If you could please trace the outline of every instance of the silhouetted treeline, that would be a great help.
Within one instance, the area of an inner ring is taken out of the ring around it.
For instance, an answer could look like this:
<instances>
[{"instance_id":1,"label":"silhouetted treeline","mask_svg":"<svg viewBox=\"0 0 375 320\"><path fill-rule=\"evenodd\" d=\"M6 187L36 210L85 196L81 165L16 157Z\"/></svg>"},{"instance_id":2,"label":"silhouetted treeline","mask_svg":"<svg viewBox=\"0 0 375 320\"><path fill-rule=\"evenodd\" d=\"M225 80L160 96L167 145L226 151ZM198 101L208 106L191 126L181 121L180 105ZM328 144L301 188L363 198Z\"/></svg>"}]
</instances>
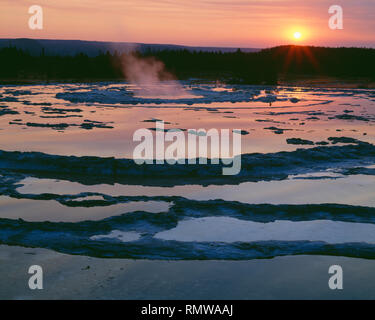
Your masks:
<instances>
[{"instance_id":1,"label":"silhouetted treeline","mask_svg":"<svg viewBox=\"0 0 375 320\"><path fill-rule=\"evenodd\" d=\"M291 75L305 75L330 76L342 78L359 77L366 77L375 80L375 49L365 48L332 48L305 46L280 46L273 48L262 50L262 54L266 54L277 67L278 74Z\"/></svg>"},{"instance_id":2,"label":"silhouetted treeline","mask_svg":"<svg viewBox=\"0 0 375 320\"><path fill-rule=\"evenodd\" d=\"M227 81L247 83L264 84L277 84L277 67L271 59L269 54L261 52L246 53L239 51L232 53L210 52L193 52L186 50L178 51L153 51L145 52L142 56L153 56L160 60L165 64L166 68L174 74L180 79L191 77L217 79L223 79Z\"/></svg>"},{"instance_id":3,"label":"silhouetted treeline","mask_svg":"<svg viewBox=\"0 0 375 320\"><path fill-rule=\"evenodd\" d=\"M122 63L126 60L126 54L111 53L107 52L94 57L90 57L84 54L73 56L48 56L43 54L39 56L33 56L21 50L14 48L5 48L0 51L0 78L5 79L101 79L118 79L124 77L126 64ZM136 53L140 58L152 56L164 63L168 71L172 72L179 78L200 77L214 79L224 79L241 82L274 84L277 80L276 68L266 61L266 56L262 54L249 54L240 52L228 53L190 52L186 50L178 50L174 51L166 50L141 53Z\"/></svg>"},{"instance_id":4,"label":"silhouetted treeline","mask_svg":"<svg viewBox=\"0 0 375 320\"><path fill-rule=\"evenodd\" d=\"M279 75L288 76L300 75L313 76L355 77L363 77L375 79L375 49L306 47L302 46L281 46L256 52L246 53L239 51L232 53L210 52L193 52L186 50L173 50L151 51L136 54L140 57L148 57L152 56L164 63L167 69L181 79L194 77L243 83L264 84L276 84ZM73 56L50 56L43 54L35 56L16 48L2 48L0 52L0 79L25 80L29 79L48 80L75 80L118 79L124 79L124 62L127 54L109 53L102 53L95 57L90 57L84 54L80 54Z\"/></svg>"},{"instance_id":5,"label":"silhouetted treeline","mask_svg":"<svg viewBox=\"0 0 375 320\"><path fill-rule=\"evenodd\" d=\"M113 56L108 53L99 55L95 57L89 57L83 54L79 54L74 56L49 56L42 54L39 56L33 56L26 52L15 48L3 48L0 52L0 79L40 79L44 80L53 79L73 79L118 78L122 77L122 70L118 69L113 66Z\"/></svg>"}]
</instances>

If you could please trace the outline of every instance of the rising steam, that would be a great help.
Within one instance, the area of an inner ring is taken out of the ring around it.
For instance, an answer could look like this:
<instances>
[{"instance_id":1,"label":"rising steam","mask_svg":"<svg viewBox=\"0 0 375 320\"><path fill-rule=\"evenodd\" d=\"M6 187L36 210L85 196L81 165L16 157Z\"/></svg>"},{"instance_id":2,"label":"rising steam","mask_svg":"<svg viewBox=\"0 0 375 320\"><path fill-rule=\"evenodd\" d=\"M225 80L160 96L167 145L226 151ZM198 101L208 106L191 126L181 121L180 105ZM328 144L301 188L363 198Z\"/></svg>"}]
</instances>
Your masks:
<instances>
[{"instance_id":1,"label":"rising steam","mask_svg":"<svg viewBox=\"0 0 375 320\"><path fill-rule=\"evenodd\" d=\"M191 98L195 96L182 86L174 76L174 75L167 71L163 63L152 57L143 58L138 56L136 53L128 53L124 58L122 62L123 72L126 78L131 84L135 85L134 91L136 96L150 98L164 98L169 97L173 99L180 98Z\"/></svg>"}]
</instances>

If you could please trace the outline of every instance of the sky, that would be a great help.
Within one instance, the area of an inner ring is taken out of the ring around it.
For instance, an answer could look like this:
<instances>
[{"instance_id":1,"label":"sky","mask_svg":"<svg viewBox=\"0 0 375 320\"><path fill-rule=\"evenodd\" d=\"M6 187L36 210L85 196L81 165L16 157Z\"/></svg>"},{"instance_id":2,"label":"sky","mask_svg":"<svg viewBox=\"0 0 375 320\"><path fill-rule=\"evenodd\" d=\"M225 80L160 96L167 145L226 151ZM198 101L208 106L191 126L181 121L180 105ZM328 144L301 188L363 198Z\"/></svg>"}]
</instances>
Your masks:
<instances>
[{"instance_id":1,"label":"sky","mask_svg":"<svg viewBox=\"0 0 375 320\"><path fill-rule=\"evenodd\" d=\"M286 44L295 44L329 46L348 46L375 47L375 0L168 0L20 0L0 0L0 38L78 39L83 40L176 44L199 46L213 46L263 48ZM343 30L330 30L328 23L330 16L328 10L331 5L340 5L343 9ZM43 10L43 30L30 30L28 23L30 16L28 10L31 5L40 5ZM301 38L297 40L293 36L295 32L301 32Z\"/></svg>"}]
</instances>

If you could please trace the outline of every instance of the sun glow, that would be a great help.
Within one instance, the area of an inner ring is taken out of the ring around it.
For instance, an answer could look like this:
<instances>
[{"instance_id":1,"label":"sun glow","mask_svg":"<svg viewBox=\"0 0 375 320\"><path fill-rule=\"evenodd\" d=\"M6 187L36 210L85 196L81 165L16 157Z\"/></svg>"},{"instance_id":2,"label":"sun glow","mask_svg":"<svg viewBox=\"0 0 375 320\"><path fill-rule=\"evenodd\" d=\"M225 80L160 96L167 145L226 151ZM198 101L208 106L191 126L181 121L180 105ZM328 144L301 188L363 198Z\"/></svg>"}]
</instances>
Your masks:
<instances>
[{"instance_id":1,"label":"sun glow","mask_svg":"<svg viewBox=\"0 0 375 320\"><path fill-rule=\"evenodd\" d=\"M297 40L301 39L302 35L301 32L295 32L294 35L293 35L296 40Z\"/></svg>"},{"instance_id":2,"label":"sun glow","mask_svg":"<svg viewBox=\"0 0 375 320\"><path fill-rule=\"evenodd\" d=\"M316 37L316 32L310 27L306 25L290 25L283 30L283 37L286 44L307 44Z\"/></svg>"}]
</instances>

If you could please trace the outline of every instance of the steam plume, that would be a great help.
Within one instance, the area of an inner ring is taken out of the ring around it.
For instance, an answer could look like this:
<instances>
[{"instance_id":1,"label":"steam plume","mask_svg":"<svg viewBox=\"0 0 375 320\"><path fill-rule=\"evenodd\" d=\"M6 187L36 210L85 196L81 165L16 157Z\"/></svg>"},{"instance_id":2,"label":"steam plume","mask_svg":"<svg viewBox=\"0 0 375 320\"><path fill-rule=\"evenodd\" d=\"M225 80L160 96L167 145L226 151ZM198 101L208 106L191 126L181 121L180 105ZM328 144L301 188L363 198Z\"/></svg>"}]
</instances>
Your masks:
<instances>
[{"instance_id":1,"label":"steam plume","mask_svg":"<svg viewBox=\"0 0 375 320\"><path fill-rule=\"evenodd\" d=\"M182 98L193 97L193 95L184 88L171 73L166 70L163 63L152 57L143 58L138 56L136 53L128 53L122 61L124 75L128 81L136 86L135 93L137 96L148 97L161 97Z\"/></svg>"}]
</instances>

